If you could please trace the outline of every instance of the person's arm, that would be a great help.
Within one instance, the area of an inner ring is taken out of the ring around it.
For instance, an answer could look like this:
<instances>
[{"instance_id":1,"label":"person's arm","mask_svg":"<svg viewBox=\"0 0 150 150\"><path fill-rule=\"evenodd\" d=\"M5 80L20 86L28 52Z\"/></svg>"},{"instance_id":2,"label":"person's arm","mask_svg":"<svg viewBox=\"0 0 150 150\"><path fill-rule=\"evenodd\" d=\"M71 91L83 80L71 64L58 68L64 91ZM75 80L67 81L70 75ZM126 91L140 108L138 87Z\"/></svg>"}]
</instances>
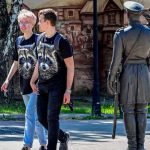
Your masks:
<instances>
[{"instance_id":1,"label":"person's arm","mask_svg":"<svg viewBox=\"0 0 150 150\"><path fill-rule=\"evenodd\" d=\"M35 83L37 80L39 75L38 72L38 61L37 63L34 70L32 77L30 81L31 89L32 87L33 92L38 93L38 89Z\"/></svg>"},{"instance_id":2,"label":"person's arm","mask_svg":"<svg viewBox=\"0 0 150 150\"><path fill-rule=\"evenodd\" d=\"M1 87L1 91L7 92L8 90L8 86L10 81L18 69L18 61L14 61L12 65L8 75L5 81Z\"/></svg>"},{"instance_id":3,"label":"person's arm","mask_svg":"<svg viewBox=\"0 0 150 150\"><path fill-rule=\"evenodd\" d=\"M70 99L71 89L73 81L74 75L74 63L73 56L71 57L65 58L64 61L67 68L67 80L66 87L66 91L64 95L64 104L66 104L70 103Z\"/></svg>"},{"instance_id":4,"label":"person's arm","mask_svg":"<svg viewBox=\"0 0 150 150\"><path fill-rule=\"evenodd\" d=\"M60 54L62 58L63 59L67 69L67 73L66 78L67 78L66 85L66 92L64 94L63 102L64 104L68 104L70 103L70 99L71 89L73 81L74 75L74 64L73 55L73 51L72 47L67 39L63 38L61 38L59 45Z\"/></svg>"},{"instance_id":5,"label":"person's arm","mask_svg":"<svg viewBox=\"0 0 150 150\"><path fill-rule=\"evenodd\" d=\"M74 63L73 56L65 59L64 58L65 65L66 63L67 71L67 78L66 89L71 89L73 81L74 75Z\"/></svg>"}]
</instances>

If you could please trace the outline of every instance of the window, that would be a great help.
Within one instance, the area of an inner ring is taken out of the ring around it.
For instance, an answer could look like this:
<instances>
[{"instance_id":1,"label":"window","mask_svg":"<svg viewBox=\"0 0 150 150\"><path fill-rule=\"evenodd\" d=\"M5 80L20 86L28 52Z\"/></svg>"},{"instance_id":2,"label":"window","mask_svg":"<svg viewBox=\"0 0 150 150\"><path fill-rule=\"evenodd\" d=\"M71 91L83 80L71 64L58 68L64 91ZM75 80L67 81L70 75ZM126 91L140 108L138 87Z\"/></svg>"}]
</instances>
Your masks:
<instances>
[{"instance_id":1,"label":"window","mask_svg":"<svg viewBox=\"0 0 150 150\"><path fill-rule=\"evenodd\" d=\"M71 26L71 30L73 31L74 30L74 26Z\"/></svg>"},{"instance_id":2,"label":"window","mask_svg":"<svg viewBox=\"0 0 150 150\"><path fill-rule=\"evenodd\" d=\"M112 12L108 14L108 23L111 24L115 24L116 22L116 20L115 13L112 13Z\"/></svg>"},{"instance_id":3,"label":"window","mask_svg":"<svg viewBox=\"0 0 150 150\"><path fill-rule=\"evenodd\" d=\"M69 10L68 13L69 18L70 17L74 17L74 11L73 10Z\"/></svg>"}]
</instances>

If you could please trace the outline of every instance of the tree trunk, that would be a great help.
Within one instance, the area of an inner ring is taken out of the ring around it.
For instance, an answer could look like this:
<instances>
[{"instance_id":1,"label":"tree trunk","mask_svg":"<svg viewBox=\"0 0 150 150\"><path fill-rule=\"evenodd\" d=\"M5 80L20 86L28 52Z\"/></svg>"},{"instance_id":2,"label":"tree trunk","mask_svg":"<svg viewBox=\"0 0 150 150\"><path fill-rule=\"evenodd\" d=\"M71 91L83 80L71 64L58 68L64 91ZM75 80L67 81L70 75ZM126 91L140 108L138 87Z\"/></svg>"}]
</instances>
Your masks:
<instances>
[{"instance_id":1,"label":"tree trunk","mask_svg":"<svg viewBox=\"0 0 150 150\"><path fill-rule=\"evenodd\" d=\"M4 59L5 61L10 60L10 58L12 55L12 49L14 49L15 41L16 37L17 37L19 32L17 18L18 14L21 9L21 8L23 1L24 0L13 0L12 5L12 7L10 13L10 24L7 31L6 37L6 41L3 53L4 55Z\"/></svg>"},{"instance_id":2,"label":"tree trunk","mask_svg":"<svg viewBox=\"0 0 150 150\"><path fill-rule=\"evenodd\" d=\"M9 21L9 19L7 9L6 0L0 0L0 63L1 61L0 66L0 86L1 86L5 77L6 73L5 64L3 60L2 62L3 56L4 42L5 40L7 28ZM2 92L0 92L0 99L3 95Z\"/></svg>"},{"instance_id":3,"label":"tree trunk","mask_svg":"<svg viewBox=\"0 0 150 150\"><path fill-rule=\"evenodd\" d=\"M4 81L10 69L11 64L12 66L12 61L11 61L12 59L13 51L15 44L15 40L18 35L19 31L18 26L17 17L22 5L23 1L24 0L12 0L11 11L10 9L9 18L10 19L7 19L7 24L9 22L9 25L7 28L7 31L3 50L2 55L4 55L0 58L3 58L2 64L0 65L2 69L3 76L1 77L3 81ZM8 94L8 99L12 98L14 89L14 88L12 81L9 87L9 90L7 96ZM6 2L5 3L6 5ZM9 21L8 20L9 20L11 21ZM5 30L6 32L6 29Z\"/></svg>"}]
</instances>

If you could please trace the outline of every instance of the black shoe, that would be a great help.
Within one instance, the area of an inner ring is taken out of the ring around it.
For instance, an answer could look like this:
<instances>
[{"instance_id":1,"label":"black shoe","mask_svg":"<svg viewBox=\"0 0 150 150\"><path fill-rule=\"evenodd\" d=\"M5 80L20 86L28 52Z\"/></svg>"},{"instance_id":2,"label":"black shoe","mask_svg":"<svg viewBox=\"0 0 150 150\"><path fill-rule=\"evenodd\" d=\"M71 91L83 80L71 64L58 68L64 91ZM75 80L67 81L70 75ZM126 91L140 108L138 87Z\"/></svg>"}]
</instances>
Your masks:
<instances>
[{"instance_id":1,"label":"black shoe","mask_svg":"<svg viewBox=\"0 0 150 150\"><path fill-rule=\"evenodd\" d=\"M30 150L30 147L25 146L20 150Z\"/></svg>"},{"instance_id":2,"label":"black shoe","mask_svg":"<svg viewBox=\"0 0 150 150\"><path fill-rule=\"evenodd\" d=\"M66 137L66 138L65 142L60 142L59 150L68 150L68 142L70 138L70 134L69 133L65 133Z\"/></svg>"},{"instance_id":3,"label":"black shoe","mask_svg":"<svg viewBox=\"0 0 150 150\"><path fill-rule=\"evenodd\" d=\"M39 150L47 150L44 146L40 146Z\"/></svg>"}]
</instances>

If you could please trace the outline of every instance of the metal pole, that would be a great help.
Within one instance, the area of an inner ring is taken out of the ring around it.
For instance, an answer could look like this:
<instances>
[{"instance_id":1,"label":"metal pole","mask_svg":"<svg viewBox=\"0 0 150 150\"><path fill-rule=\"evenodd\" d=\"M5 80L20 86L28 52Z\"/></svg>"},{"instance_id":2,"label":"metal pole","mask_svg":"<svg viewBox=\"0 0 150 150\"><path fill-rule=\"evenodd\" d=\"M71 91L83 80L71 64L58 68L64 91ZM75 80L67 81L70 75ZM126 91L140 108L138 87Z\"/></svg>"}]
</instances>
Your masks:
<instances>
[{"instance_id":1,"label":"metal pole","mask_svg":"<svg viewBox=\"0 0 150 150\"><path fill-rule=\"evenodd\" d=\"M99 76L99 60L98 45L98 34L97 36L98 32L97 19L97 0L93 0L93 61L94 67L93 65L94 69L94 77L92 98L93 98L92 105L92 115L100 116L101 115L100 94Z\"/></svg>"}]
</instances>

